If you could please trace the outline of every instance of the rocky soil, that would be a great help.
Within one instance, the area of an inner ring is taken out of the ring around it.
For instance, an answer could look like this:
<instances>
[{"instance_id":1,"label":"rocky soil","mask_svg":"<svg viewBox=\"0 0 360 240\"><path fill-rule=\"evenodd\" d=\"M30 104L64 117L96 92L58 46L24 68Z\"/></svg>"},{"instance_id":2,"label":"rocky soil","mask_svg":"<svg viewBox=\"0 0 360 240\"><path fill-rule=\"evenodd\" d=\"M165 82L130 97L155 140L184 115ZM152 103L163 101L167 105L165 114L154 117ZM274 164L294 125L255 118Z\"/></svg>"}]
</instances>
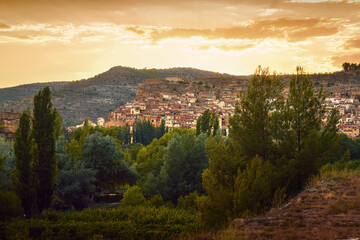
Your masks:
<instances>
[{"instance_id":1,"label":"rocky soil","mask_svg":"<svg viewBox=\"0 0 360 240\"><path fill-rule=\"evenodd\" d=\"M233 234L240 239L275 239L279 240L286 239L360 239L360 176L350 176L345 178L329 179L322 180L314 184L284 205L277 209L273 209L267 214L261 217L245 219L236 219L232 222L231 226L234 230Z\"/></svg>"}]
</instances>

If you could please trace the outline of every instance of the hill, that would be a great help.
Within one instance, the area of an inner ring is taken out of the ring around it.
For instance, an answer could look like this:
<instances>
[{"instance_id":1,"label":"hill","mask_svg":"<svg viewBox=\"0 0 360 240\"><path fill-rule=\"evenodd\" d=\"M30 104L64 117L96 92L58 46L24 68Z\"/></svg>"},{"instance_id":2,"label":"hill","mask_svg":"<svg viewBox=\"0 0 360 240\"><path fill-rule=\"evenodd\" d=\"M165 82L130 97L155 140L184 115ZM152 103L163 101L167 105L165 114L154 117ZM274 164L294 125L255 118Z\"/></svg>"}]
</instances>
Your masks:
<instances>
[{"instance_id":1,"label":"hill","mask_svg":"<svg viewBox=\"0 0 360 240\"><path fill-rule=\"evenodd\" d=\"M355 239L360 236L360 177L356 174L350 174L340 177L323 179L309 186L302 192L281 207L272 210L264 216L254 218L240 219L235 219L232 223L231 228L221 234L218 239L233 239L230 235L237 239L275 239L279 240L286 239Z\"/></svg>"},{"instance_id":2,"label":"hill","mask_svg":"<svg viewBox=\"0 0 360 240\"><path fill-rule=\"evenodd\" d=\"M190 68L152 69L140 69L118 66L112 68L105 72L97 75L92 78L69 82L55 82L30 84L9 88L0 89L0 111L20 112L27 108L32 106L33 95L45 86L49 86L52 92L52 100L54 105L63 117L63 124L66 126L78 124L87 118L95 122L98 117L106 117L108 113L129 101L135 96L139 84L150 78L163 78L177 76L181 75L188 79L227 76L227 74L223 74Z\"/></svg>"},{"instance_id":3,"label":"hill","mask_svg":"<svg viewBox=\"0 0 360 240\"><path fill-rule=\"evenodd\" d=\"M63 122L64 126L75 125L81 123L84 119L89 119L96 122L98 117L106 118L110 112L134 98L138 89L139 84L144 82L147 79L163 79L169 77L183 76L186 79L193 80L198 78L207 79L230 79L234 78L247 80L251 76L236 76L189 68L151 69L138 69L120 66L116 66L103 73L97 75L92 78L69 82L55 82L30 84L9 88L0 89L0 112L20 112L27 108L32 106L32 102L34 94L44 87L49 86L52 92L52 100L54 105L63 117ZM338 93L350 95L360 95L360 71L344 71L325 74L311 74L316 90L322 86L329 94ZM287 87L291 75L283 75L282 79Z\"/></svg>"}]
</instances>

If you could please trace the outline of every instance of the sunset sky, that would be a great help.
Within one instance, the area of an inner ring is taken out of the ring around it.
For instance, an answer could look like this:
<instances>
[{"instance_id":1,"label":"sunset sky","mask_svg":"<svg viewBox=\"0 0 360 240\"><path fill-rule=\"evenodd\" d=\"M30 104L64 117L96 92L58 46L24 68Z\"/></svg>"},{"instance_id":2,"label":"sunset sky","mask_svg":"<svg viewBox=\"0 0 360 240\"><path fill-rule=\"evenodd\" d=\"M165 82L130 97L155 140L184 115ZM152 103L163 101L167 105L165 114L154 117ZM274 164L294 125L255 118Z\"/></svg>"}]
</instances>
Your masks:
<instances>
[{"instance_id":1,"label":"sunset sky","mask_svg":"<svg viewBox=\"0 0 360 240\"><path fill-rule=\"evenodd\" d=\"M193 67L208 70L233 74L252 74L258 65L267 66L272 70L281 73L293 73L297 65L301 65L309 72L330 72L340 70L343 62L360 62L360 1L280 0L186 0L177 1L169 0L11 0L0 0L0 88L27 83L83 79L105 71L114 66L120 65L141 68Z\"/></svg>"}]
</instances>

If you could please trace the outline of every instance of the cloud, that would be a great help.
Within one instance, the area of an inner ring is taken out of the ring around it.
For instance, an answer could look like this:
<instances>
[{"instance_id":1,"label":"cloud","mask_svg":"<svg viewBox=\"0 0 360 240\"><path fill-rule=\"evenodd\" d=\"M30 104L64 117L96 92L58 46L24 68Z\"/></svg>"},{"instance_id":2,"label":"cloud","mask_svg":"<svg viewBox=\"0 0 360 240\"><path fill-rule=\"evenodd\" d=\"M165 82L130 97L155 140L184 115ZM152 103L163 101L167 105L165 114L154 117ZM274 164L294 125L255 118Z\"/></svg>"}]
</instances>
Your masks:
<instances>
[{"instance_id":1,"label":"cloud","mask_svg":"<svg viewBox=\"0 0 360 240\"><path fill-rule=\"evenodd\" d=\"M352 62L352 63L356 62L356 63L360 62L360 52L358 52L358 53L346 55L334 56L331 58L332 62L332 65L336 67L340 67L344 62Z\"/></svg>"},{"instance_id":2,"label":"cloud","mask_svg":"<svg viewBox=\"0 0 360 240\"><path fill-rule=\"evenodd\" d=\"M355 38L357 39L350 39L344 43L343 48L347 50L356 49L360 49L360 38Z\"/></svg>"},{"instance_id":3,"label":"cloud","mask_svg":"<svg viewBox=\"0 0 360 240\"><path fill-rule=\"evenodd\" d=\"M312 27L314 28L309 28L297 31L298 30L289 33L289 41L294 42L302 41L312 37L314 37L329 36L334 35L339 31L337 27Z\"/></svg>"},{"instance_id":4,"label":"cloud","mask_svg":"<svg viewBox=\"0 0 360 240\"><path fill-rule=\"evenodd\" d=\"M208 39L247 39L251 40L271 38L287 38L292 42L301 41L313 37L335 35L338 31L338 27L326 27L321 25L329 24L330 20L318 19L290 19L280 18L278 19L265 20L256 22L243 26L238 26L227 28L204 29L184 28L178 28L155 30L151 33L151 37L155 42L163 39L172 38L181 38L202 37Z\"/></svg>"},{"instance_id":5,"label":"cloud","mask_svg":"<svg viewBox=\"0 0 360 240\"><path fill-rule=\"evenodd\" d=\"M146 32L142 30L142 29L138 27L134 27L130 26L132 27L127 27L126 30L133 32L137 34L142 35Z\"/></svg>"},{"instance_id":6,"label":"cloud","mask_svg":"<svg viewBox=\"0 0 360 240\"><path fill-rule=\"evenodd\" d=\"M3 23L0 22L0 29L9 29L12 27L10 25Z\"/></svg>"},{"instance_id":7,"label":"cloud","mask_svg":"<svg viewBox=\"0 0 360 240\"><path fill-rule=\"evenodd\" d=\"M200 44L195 46L195 49L198 50L202 51L206 51L212 48L213 48L224 51L243 51L243 50L251 48L255 46L255 44L242 44L226 43L228 44L222 43L224 44Z\"/></svg>"}]
</instances>

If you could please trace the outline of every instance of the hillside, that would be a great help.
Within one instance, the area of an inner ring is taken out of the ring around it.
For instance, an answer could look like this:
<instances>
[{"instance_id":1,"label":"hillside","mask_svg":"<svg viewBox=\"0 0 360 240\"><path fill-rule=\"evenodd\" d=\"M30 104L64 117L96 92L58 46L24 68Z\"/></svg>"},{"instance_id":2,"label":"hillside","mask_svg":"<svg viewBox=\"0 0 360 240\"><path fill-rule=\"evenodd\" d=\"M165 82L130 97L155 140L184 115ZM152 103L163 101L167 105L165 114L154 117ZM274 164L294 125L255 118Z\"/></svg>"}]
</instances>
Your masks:
<instances>
[{"instance_id":1,"label":"hillside","mask_svg":"<svg viewBox=\"0 0 360 240\"><path fill-rule=\"evenodd\" d=\"M63 117L63 122L64 126L76 125L87 119L94 121L99 117L106 118L110 112L134 98L138 89L139 84L144 82L147 79L163 79L169 77L182 76L186 79L193 80L197 78L218 78L225 79L234 78L249 80L250 76L235 76L190 68L150 69L138 69L120 66L116 66L103 73L97 75L92 78L69 82L60 82L38 83L25 85L9 88L0 89L0 112L20 112L28 107L31 107L34 94L45 86L49 86L52 91L52 97L53 103ZM314 74L311 76L314 81L315 89L323 86L328 93L336 93L341 92L348 95L355 94L360 94L360 71L349 71L347 72L338 72L326 74ZM287 86L291 75L283 75L282 79Z\"/></svg>"},{"instance_id":2,"label":"hillside","mask_svg":"<svg viewBox=\"0 0 360 240\"><path fill-rule=\"evenodd\" d=\"M212 77L219 77L227 74L222 74L190 68L152 69L137 69L118 66L112 68L105 72L97 75L92 78L69 82L41 83L31 84L8 88L0 89L0 111L8 111L19 112L32 105L33 95L45 86L49 86L52 91L52 100L54 105L59 111L63 118L63 122L65 126L78 124L85 119L89 119L95 122L98 117L106 117L109 112L131 100L136 94L138 84L144 82L145 79L154 78L163 78L177 76L181 75L189 79Z\"/></svg>"},{"instance_id":3,"label":"hillside","mask_svg":"<svg viewBox=\"0 0 360 240\"><path fill-rule=\"evenodd\" d=\"M286 239L355 239L360 236L360 177L356 175L349 175L341 178L324 179L309 186L302 192L285 204L279 208L273 209L265 216L245 219L235 219L232 223L231 229L224 233L219 239L234 239L228 237L230 235L237 239L275 239L279 240Z\"/></svg>"}]
</instances>

